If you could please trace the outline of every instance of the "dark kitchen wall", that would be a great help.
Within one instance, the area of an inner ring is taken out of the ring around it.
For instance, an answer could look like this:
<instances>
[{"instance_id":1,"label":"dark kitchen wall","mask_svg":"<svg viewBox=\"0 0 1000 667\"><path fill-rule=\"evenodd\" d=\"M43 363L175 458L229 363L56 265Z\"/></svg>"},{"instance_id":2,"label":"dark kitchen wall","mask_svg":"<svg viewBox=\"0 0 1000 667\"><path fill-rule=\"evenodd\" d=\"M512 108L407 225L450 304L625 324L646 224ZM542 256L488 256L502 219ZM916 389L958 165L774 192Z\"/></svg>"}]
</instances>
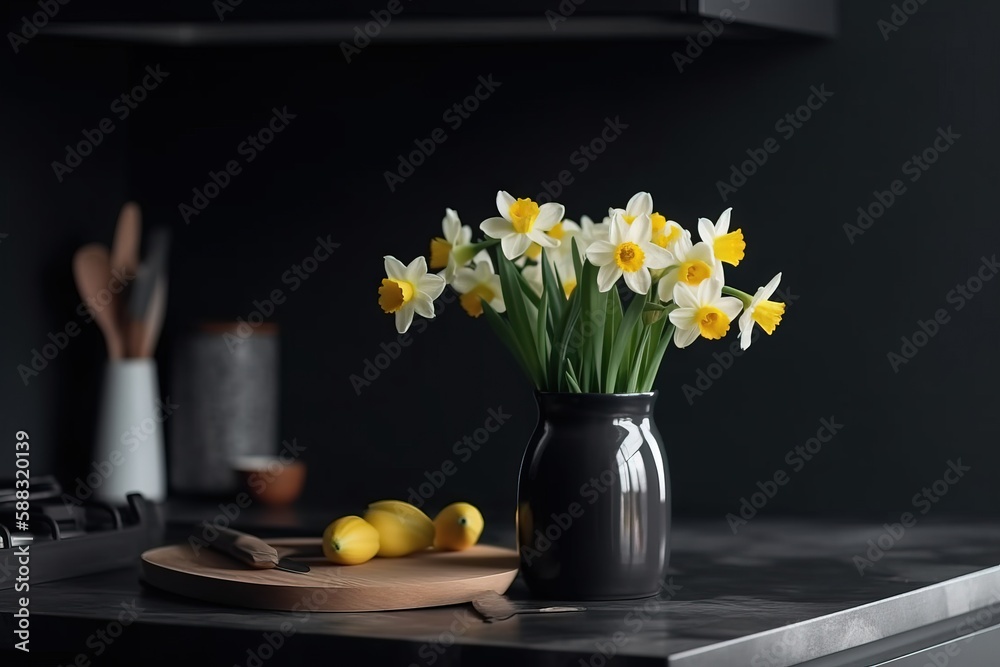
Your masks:
<instances>
[{"instance_id":1,"label":"dark kitchen wall","mask_svg":"<svg viewBox=\"0 0 1000 667\"><path fill-rule=\"evenodd\" d=\"M90 438L101 342L93 330L25 389L13 369L55 326L72 316L71 248L90 239L108 240L121 198L137 197L149 222L174 228L170 305L160 360L167 394L173 344L200 319L248 318L275 289L286 298L268 318L282 326L282 437L306 446L309 502L355 507L379 497L404 497L429 479L444 482L425 505L433 511L456 498L470 500L502 520L512 520L519 456L537 418L530 387L483 320L470 320L457 303L445 304L438 320L418 327L399 349L392 321L376 304L384 253L406 260L425 252L447 206L473 226L493 214L496 189L533 198L566 171L559 196L570 218L599 217L640 189L652 192L657 209L693 230L700 215L714 219L729 205L747 238L747 257L726 279L749 292L781 270L789 310L773 338L760 337L746 355L728 355L736 338L669 351L660 375L657 420L666 443L677 513L726 516L782 470L790 479L761 512L844 513L896 517L953 462L972 467L935 507L941 511L992 512L1000 496L991 474L1000 463L994 419L998 281L974 282L997 271L989 261L1000 245L991 196L996 178L1000 6L978 2L975 15L954 3L928 3L885 39L877 21L891 17L891 3L843 2L841 37L832 41L785 39L717 41L678 71L675 55L685 43L639 41L408 45L375 42L347 63L338 47L131 48L122 91L149 66L169 73L110 146L128 151L126 165L94 164L71 186L55 187L49 163L69 137L52 131L49 119L60 118L70 135L98 119L102 111L79 104L81 87L103 105L116 91L91 90L119 65L117 49L39 41L33 48L89 54L74 71L55 58L32 60L33 93L14 94L37 118L21 140L37 147L17 153L24 183L0 250L6 314L4 434L24 427L52 437L51 448L76 453ZM384 174L440 128L446 140L391 189ZM482 426L491 410L511 415L478 451L454 446ZM306 280L293 273L319 239L341 244ZM288 124L262 151L242 143L268 124L277 108ZM231 160L241 168L209 202L194 198ZM478 90L483 99L466 119L446 111ZM926 170L907 162L936 143L946 148ZM602 135L614 138L594 160L578 151ZM69 382L88 398L82 402L54 400ZM858 207L871 208L875 217L858 227ZM17 246L19 232L46 242ZM207 204L196 216L179 208ZM457 473L437 473L450 459ZM951 292L966 283L980 292Z\"/></svg>"}]
</instances>

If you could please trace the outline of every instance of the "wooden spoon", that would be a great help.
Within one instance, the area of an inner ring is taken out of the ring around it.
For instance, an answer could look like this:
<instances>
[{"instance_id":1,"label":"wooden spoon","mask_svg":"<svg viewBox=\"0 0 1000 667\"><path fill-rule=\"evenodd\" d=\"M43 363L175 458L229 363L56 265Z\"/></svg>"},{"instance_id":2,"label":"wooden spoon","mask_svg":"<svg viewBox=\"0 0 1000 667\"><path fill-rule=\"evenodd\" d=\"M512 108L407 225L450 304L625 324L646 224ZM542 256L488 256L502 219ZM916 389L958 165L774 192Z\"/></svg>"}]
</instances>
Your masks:
<instances>
[{"instance_id":1,"label":"wooden spoon","mask_svg":"<svg viewBox=\"0 0 1000 667\"><path fill-rule=\"evenodd\" d=\"M117 304L110 288L112 278L109 251L101 244L89 244L78 249L73 258L73 271L78 291L95 319L105 338L109 359L114 360L121 359L124 355L124 345L117 315Z\"/></svg>"},{"instance_id":2,"label":"wooden spoon","mask_svg":"<svg viewBox=\"0 0 1000 667\"><path fill-rule=\"evenodd\" d=\"M123 272L126 279L133 280L139 264L141 231L141 214L138 205L133 202L128 202L122 208L119 215L111 249L111 268Z\"/></svg>"}]
</instances>

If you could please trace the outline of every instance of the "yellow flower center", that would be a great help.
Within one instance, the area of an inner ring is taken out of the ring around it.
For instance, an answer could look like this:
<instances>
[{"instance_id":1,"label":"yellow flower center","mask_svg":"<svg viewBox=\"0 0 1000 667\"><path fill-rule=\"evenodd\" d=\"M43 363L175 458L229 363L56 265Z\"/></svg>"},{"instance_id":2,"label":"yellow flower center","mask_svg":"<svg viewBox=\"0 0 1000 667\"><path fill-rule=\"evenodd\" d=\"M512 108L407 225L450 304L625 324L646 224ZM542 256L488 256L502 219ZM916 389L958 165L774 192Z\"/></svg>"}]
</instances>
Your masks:
<instances>
[{"instance_id":1,"label":"yellow flower center","mask_svg":"<svg viewBox=\"0 0 1000 667\"><path fill-rule=\"evenodd\" d=\"M668 232L658 234L654 233L652 242L657 245L663 248L667 247L678 239L682 229L677 225L673 225Z\"/></svg>"},{"instance_id":2,"label":"yellow flower center","mask_svg":"<svg viewBox=\"0 0 1000 667\"><path fill-rule=\"evenodd\" d=\"M772 334L777 325L780 324L786 305L782 302L775 302L766 300L761 302L755 307L751 317L768 335Z\"/></svg>"},{"instance_id":3,"label":"yellow flower center","mask_svg":"<svg viewBox=\"0 0 1000 667\"><path fill-rule=\"evenodd\" d=\"M712 271L711 267L706 263L700 260L692 260L694 261L685 262L680 265L678 276L679 280L689 285L696 285L701 283L702 281L711 277Z\"/></svg>"},{"instance_id":4,"label":"yellow flower center","mask_svg":"<svg viewBox=\"0 0 1000 667\"><path fill-rule=\"evenodd\" d=\"M470 317L479 317L484 312L482 304L482 300L489 302L495 298L495 295L491 289L485 285L480 284L467 293L460 296L460 304Z\"/></svg>"},{"instance_id":5,"label":"yellow flower center","mask_svg":"<svg viewBox=\"0 0 1000 667\"><path fill-rule=\"evenodd\" d=\"M633 215L626 214L622 214L622 217L626 223L631 225L637 216Z\"/></svg>"},{"instance_id":6,"label":"yellow flower center","mask_svg":"<svg viewBox=\"0 0 1000 667\"><path fill-rule=\"evenodd\" d=\"M635 272L641 269L644 264L644 253L640 247L636 244L631 242L624 242L619 245L615 252L615 260L617 265L624 271L631 272Z\"/></svg>"},{"instance_id":7,"label":"yellow flower center","mask_svg":"<svg viewBox=\"0 0 1000 667\"><path fill-rule=\"evenodd\" d=\"M551 237L558 240L562 240L565 235L565 229L562 221L551 228L547 233Z\"/></svg>"},{"instance_id":8,"label":"yellow flower center","mask_svg":"<svg viewBox=\"0 0 1000 667\"><path fill-rule=\"evenodd\" d=\"M380 296L378 302L385 313L393 313L397 311L405 304L412 300L415 291L412 283L405 281L398 281L386 278L382 280L381 285L378 290Z\"/></svg>"},{"instance_id":9,"label":"yellow flower center","mask_svg":"<svg viewBox=\"0 0 1000 667\"><path fill-rule=\"evenodd\" d=\"M542 251L542 247L536 243L532 243L529 247L525 254L529 259L536 260L540 257Z\"/></svg>"},{"instance_id":10,"label":"yellow flower center","mask_svg":"<svg viewBox=\"0 0 1000 667\"><path fill-rule=\"evenodd\" d=\"M446 268L448 260L452 247L444 238L433 238L430 243L430 268L435 269Z\"/></svg>"},{"instance_id":11,"label":"yellow flower center","mask_svg":"<svg viewBox=\"0 0 1000 667\"><path fill-rule=\"evenodd\" d=\"M574 278L573 280L569 280L563 283L563 288L566 298L568 299L577 286L577 282Z\"/></svg>"},{"instance_id":12,"label":"yellow flower center","mask_svg":"<svg viewBox=\"0 0 1000 667\"><path fill-rule=\"evenodd\" d=\"M652 226L653 235L655 236L662 232L666 225L666 218L661 214L655 212L651 214L650 218Z\"/></svg>"},{"instance_id":13,"label":"yellow flower center","mask_svg":"<svg viewBox=\"0 0 1000 667\"><path fill-rule=\"evenodd\" d=\"M529 198L520 198L510 205L509 214L514 228L517 233L526 233L531 231L539 212L539 205Z\"/></svg>"},{"instance_id":14,"label":"yellow flower center","mask_svg":"<svg viewBox=\"0 0 1000 667\"><path fill-rule=\"evenodd\" d=\"M744 258L746 244L741 229L735 231L716 238L714 241L713 248L715 255L719 260L735 266Z\"/></svg>"},{"instance_id":15,"label":"yellow flower center","mask_svg":"<svg viewBox=\"0 0 1000 667\"><path fill-rule=\"evenodd\" d=\"M695 318L698 324L701 336L710 340L714 340L722 338L728 331L730 324L729 318L719 308L712 306L704 306L698 309Z\"/></svg>"}]
</instances>

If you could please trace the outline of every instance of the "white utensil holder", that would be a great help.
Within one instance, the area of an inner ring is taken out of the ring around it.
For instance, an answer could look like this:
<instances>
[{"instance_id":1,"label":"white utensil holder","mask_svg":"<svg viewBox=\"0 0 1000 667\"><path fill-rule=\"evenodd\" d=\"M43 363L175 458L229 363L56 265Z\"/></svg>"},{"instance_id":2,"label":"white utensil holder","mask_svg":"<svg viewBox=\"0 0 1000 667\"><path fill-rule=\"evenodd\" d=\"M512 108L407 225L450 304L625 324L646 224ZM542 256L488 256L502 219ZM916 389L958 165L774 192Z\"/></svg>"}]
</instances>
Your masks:
<instances>
[{"instance_id":1,"label":"white utensil holder","mask_svg":"<svg viewBox=\"0 0 1000 667\"><path fill-rule=\"evenodd\" d=\"M139 492L148 500L159 502L164 500L166 495L166 473L163 437L163 421L168 414L160 400L157 369L153 358L111 360L106 367L101 400L94 459L85 479L97 499L116 504L124 502L128 492Z\"/></svg>"}]
</instances>

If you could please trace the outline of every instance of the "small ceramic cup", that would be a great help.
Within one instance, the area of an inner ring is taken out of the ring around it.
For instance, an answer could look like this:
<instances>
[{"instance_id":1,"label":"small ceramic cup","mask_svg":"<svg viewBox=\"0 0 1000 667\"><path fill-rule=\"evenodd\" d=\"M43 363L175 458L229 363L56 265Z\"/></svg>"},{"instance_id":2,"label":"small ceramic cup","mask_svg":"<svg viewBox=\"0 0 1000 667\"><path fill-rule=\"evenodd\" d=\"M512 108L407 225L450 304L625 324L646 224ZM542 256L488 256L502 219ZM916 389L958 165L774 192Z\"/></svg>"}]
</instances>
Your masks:
<instances>
[{"instance_id":1,"label":"small ceramic cup","mask_svg":"<svg viewBox=\"0 0 1000 667\"><path fill-rule=\"evenodd\" d=\"M106 367L98 421L97 438L93 461L84 480L97 499L111 503L125 503L126 493L139 492L148 500L159 502L164 500L166 495L166 474L163 438L163 423L172 408L166 407L160 402L157 369L153 358L136 358L110 361Z\"/></svg>"}]
</instances>

